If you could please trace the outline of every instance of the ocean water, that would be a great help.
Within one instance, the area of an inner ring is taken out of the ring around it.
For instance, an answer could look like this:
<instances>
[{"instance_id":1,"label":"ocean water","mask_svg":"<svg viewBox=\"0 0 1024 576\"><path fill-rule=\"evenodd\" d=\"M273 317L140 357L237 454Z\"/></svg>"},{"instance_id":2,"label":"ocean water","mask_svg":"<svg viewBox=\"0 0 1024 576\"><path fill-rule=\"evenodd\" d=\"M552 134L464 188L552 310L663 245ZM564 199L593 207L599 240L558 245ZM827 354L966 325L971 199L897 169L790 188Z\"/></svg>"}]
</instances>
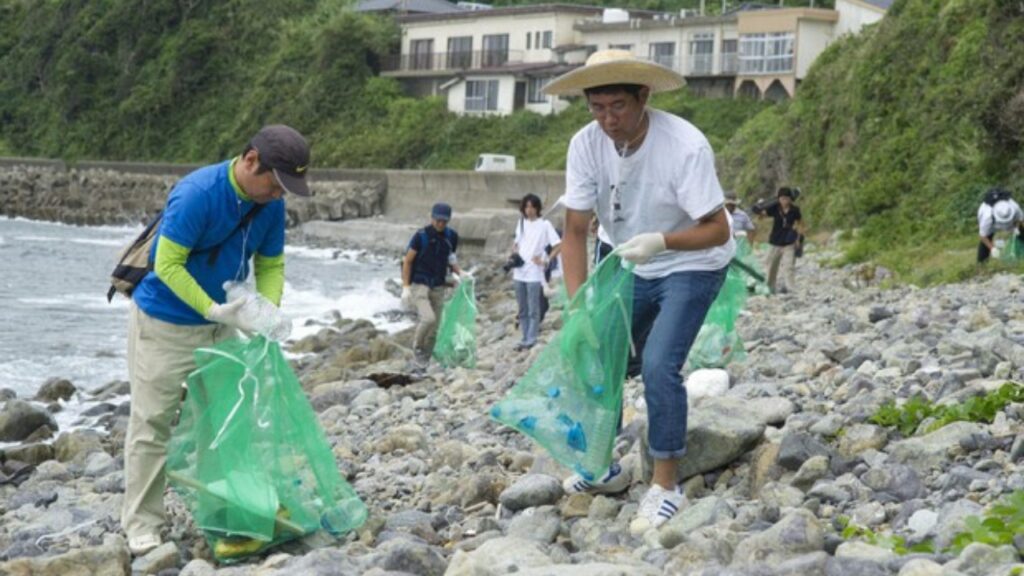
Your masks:
<instances>
[{"instance_id":1,"label":"ocean water","mask_svg":"<svg viewBox=\"0 0 1024 576\"><path fill-rule=\"evenodd\" d=\"M31 398L45 381L54 376L68 379L80 390L91 390L114 380L126 380L127 299L117 294L111 304L106 299L110 271L120 249L140 232L142 227L82 227L17 219L0 220L0 388L12 388L20 398ZM293 323L292 340L316 332L318 325L304 326L311 319L329 323L334 310L349 318L366 318L389 332L406 327L408 322L389 322L382 313L399 308L399 300L383 289L387 278L398 278L398 261L353 252L290 245L286 246L286 283L281 310ZM76 397L57 418L61 427L78 420L77 414L89 406Z\"/></svg>"}]
</instances>

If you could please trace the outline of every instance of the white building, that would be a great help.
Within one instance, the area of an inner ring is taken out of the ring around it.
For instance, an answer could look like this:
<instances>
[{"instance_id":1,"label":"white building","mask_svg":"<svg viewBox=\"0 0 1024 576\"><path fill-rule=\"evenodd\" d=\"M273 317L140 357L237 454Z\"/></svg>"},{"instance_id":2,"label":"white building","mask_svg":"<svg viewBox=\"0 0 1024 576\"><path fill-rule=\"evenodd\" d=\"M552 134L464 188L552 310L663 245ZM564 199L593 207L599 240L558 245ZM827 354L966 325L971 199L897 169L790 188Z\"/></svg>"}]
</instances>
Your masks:
<instances>
[{"instance_id":1,"label":"white building","mask_svg":"<svg viewBox=\"0 0 1024 576\"><path fill-rule=\"evenodd\" d=\"M400 79L408 92L420 95L443 95L447 97L449 110L459 113L488 114L508 114L521 108L547 114L559 111L567 105L565 101L541 94L541 88L545 82L581 63L587 54L580 45L580 35L573 27L578 19L601 14L601 8L555 4L549 5L512 7L442 14L429 14L397 17L402 32L400 57L385 64L382 75Z\"/></svg>"},{"instance_id":2,"label":"white building","mask_svg":"<svg viewBox=\"0 0 1024 576\"><path fill-rule=\"evenodd\" d=\"M550 79L581 64L595 50L619 48L675 69L685 77L690 90L696 94L722 96L740 95L776 100L792 97L814 61L835 38L881 19L890 0L836 0L836 10L805 8L783 8L760 4L745 4L721 16L700 16L689 13L667 14L560 4L498 8L487 10L401 16L396 18L402 29L401 54L383 66L382 75L397 78L411 95L445 95L449 110L462 114L508 114L521 108L545 114L561 112L569 102L542 94L541 88Z\"/></svg>"}]
</instances>

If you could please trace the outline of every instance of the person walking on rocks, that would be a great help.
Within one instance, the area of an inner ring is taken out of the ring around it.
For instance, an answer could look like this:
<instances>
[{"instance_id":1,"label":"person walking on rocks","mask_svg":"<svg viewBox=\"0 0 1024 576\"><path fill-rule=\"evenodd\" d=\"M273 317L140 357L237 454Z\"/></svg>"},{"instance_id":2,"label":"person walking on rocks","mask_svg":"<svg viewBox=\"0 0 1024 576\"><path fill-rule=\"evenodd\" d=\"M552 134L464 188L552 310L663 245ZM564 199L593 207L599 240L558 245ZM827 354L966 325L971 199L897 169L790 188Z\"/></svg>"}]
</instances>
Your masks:
<instances>
[{"instance_id":1,"label":"person walking on rocks","mask_svg":"<svg viewBox=\"0 0 1024 576\"><path fill-rule=\"evenodd\" d=\"M226 303L224 284L228 281L247 279L252 258L257 292L279 306L284 286L285 192L308 197L309 191L305 178L311 152L303 135L286 125L269 125L254 135L239 157L193 171L174 186L166 203L151 257L152 269L133 291L129 318L127 360L131 394L130 415L125 444L125 489L121 519L132 554L141 555L160 545L165 516L163 501L166 479L164 468L173 419L182 399L182 386L188 374L196 368L192 351L236 336L236 329L253 332L258 329L241 309L245 299Z\"/></svg>"},{"instance_id":2,"label":"person walking on rocks","mask_svg":"<svg viewBox=\"0 0 1024 576\"><path fill-rule=\"evenodd\" d=\"M438 322L443 306L447 275L450 268L455 274L456 281L462 272L457 262L457 252L459 237L456 231L447 225L453 212L449 204L439 202L433 205L431 212L431 223L416 232L409 241L402 265L402 275L403 287L401 297L404 306L418 313L418 324L415 331L413 347L416 361L419 367L425 367L429 361L435 341Z\"/></svg>"},{"instance_id":3,"label":"person walking on rocks","mask_svg":"<svg viewBox=\"0 0 1024 576\"><path fill-rule=\"evenodd\" d=\"M990 257L999 258L1000 251L996 243L996 232L1013 232L1011 242L1021 242L1024 235L1024 213L1019 205L1011 196L1009 192L1001 188L991 188L986 193L982 202L977 211L977 217L979 229L979 243L977 253L977 261L981 263L987 261Z\"/></svg>"},{"instance_id":4,"label":"person walking on rocks","mask_svg":"<svg viewBox=\"0 0 1024 576\"><path fill-rule=\"evenodd\" d=\"M725 279L726 269L735 251L711 147L702 132L680 117L646 106L651 93L681 88L685 79L666 67L638 59L622 49L594 52L582 67L560 76L547 85L545 92L555 95L584 95L593 120L574 135L568 148L566 176L566 224L562 251L566 285L570 298L579 288L587 276L586 238L591 216L594 211L620 257L635 264L632 337L639 354L649 419L648 440L654 463L653 480L630 527L635 535L663 525L683 506L683 496L678 487L677 466L686 453L687 398L680 371L709 308ZM575 474L564 481L566 493L623 491L630 483L627 473L615 462L605 476L590 482Z\"/></svg>"},{"instance_id":5,"label":"person walking on rocks","mask_svg":"<svg viewBox=\"0 0 1024 576\"><path fill-rule=\"evenodd\" d=\"M763 208L755 207L755 213L761 216L769 216L773 218L773 224L769 239L771 247L768 265L768 285L772 293L785 293L795 288L795 262L797 250L800 246L804 232L804 225L800 208L794 202L794 189L783 187L777 191L777 201ZM781 286L778 281L781 275L782 281Z\"/></svg>"},{"instance_id":6,"label":"person walking on rocks","mask_svg":"<svg viewBox=\"0 0 1024 576\"><path fill-rule=\"evenodd\" d=\"M551 223L540 216L542 212L542 202L536 194L528 194L521 199L520 206L521 217L516 227L513 252L519 255L523 264L513 269L513 277L518 308L519 325L523 335L521 342L516 345L516 350L527 350L536 344L540 328L544 296L543 291L546 284L545 271L551 261L557 258L561 239Z\"/></svg>"},{"instance_id":7,"label":"person walking on rocks","mask_svg":"<svg viewBox=\"0 0 1024 576\"><path fill-rule=\"evenodd\" d=\"M754 241L755 226L746 212L738 207L738 197L733 193L729 193L725 195L725 206L732 218L732 230L734 237L744 237L752 245Z\"/></svg>"}]
</instances>

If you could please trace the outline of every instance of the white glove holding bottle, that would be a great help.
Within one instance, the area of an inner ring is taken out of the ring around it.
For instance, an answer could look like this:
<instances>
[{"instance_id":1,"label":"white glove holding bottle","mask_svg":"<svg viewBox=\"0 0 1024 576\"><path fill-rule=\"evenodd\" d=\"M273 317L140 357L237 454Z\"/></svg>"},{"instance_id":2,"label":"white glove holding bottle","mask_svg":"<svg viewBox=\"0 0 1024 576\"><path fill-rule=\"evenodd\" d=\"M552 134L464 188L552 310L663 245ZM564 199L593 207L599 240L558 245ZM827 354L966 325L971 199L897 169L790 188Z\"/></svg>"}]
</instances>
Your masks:
<instances>
[{"instance_id":1,"label":"white glove holding bottle","mask_svg":"<svg viewBox=\"0 0 1024 576\"><path fill-rule=\"evenodd\" d=\"M623 259L636 264L643 264L657 254L666 250L666 243L664 234L660 233L644 233L635 236L615 249L614 253Z\"/></svg>"}]
</instances>

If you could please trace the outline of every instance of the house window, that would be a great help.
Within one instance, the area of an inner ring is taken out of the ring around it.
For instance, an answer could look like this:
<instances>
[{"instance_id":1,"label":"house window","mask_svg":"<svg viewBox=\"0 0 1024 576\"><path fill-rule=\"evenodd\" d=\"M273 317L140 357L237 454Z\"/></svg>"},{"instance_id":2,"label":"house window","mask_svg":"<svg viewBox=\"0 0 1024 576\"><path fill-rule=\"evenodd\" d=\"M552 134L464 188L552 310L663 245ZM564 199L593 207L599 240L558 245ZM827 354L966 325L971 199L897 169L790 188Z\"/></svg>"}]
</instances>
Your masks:
<instances>
[{"instance_id":1,"label":"house window","mask_svg":"<svg viewBox=\"0 0 1024 576\"><path fill-rule=\"evenodd\" d=\"M526 46L527 50L528 50L532 49L531 42L532 37L532 33L528 32L526 34Z\"/></svg>"},{"instance_id":2,"label":"house window","mask_svg":"<svg viewBox=\"0 0 1024 576\"><path fill-rule=\"evenodd\" d=\"M793 71L793 53L794 35L790 33L773 33L771 34L756 34L742 35L739 42L739 67L740 73L746 74L785 73Z\"/></svg>"},{"instance_id":3,"label":"house window","mask_svg":"<svg viewBox=\"0 0 1024 576\"><path fill-rule=\"evenodd\" d=\"M534 45L539 48L541 40L540 39L540 33L541 32L538 31L534 32Z\"/></svg>"},{"instance_id":4,"label":"house window","mask_svg":"<svg viewBox=\"0 0 1024 576\"><path fill-rule=\"evenodd\" d=\"M452 37L448 39L448 69L464 69L472 67L472 36L463 36L461 37Z\"/></svg>"},{"instance_id":5,"label":"house window","mask_svg":"<svg viewBox=\"0 0 1024 576\"><path fill-rule=\"evenodd\" d=\"M544 31L543 33L541 47L547 49L552 48L553 38L553 31Z\"/></svg>"},{"instance_id":6,"label":"house window","mask_svg":"<svg viewBox=\"0 0 1024 576\"><path fill-rule=\"evenodd\" d=\"M498 35L484 35L482 39L483 41L483 67L494 67L503 65L508 61L509 51L509 38L508 34L502 34Z\"/></svg>"},{"instance_id":7,"label":"house window","mask_svg":"<svg viewBox=\"0 0 1024 576\"><path fill-rule=\"evenodd\" d=\"M706 75L711 74L713 67L714 33L699 33L694 35L689 45L690 55L690 73L697 75Z\"/></svg>"},{"instance_id":8,"label":"house window","mask_svg":"<svg viewBox=\"0 0 1024 576\"><path fill-rule=\"evenodd\" d=\"M735 74L738 68L737 46L738 42L736 39L726 40L723 39L721 49L721 59L722 57L721 72L724 74Z\"/></svg>"},{"instance_id":9,"label":"house window","mask_svg":"<svg viewBox=\"0 0 1024 576\"><path fill-rule=\"evenodd\" d=\"M542 91L543 86L548 82L548 78L529 78L528 87L528 102L533 103L546 103L548 98Z\"/></svg>"},{"instance_id":10,"label":"house window","mask_svg":"<svg viewBox=\"0 0 1024 576\"><path fill-rule=\"evenodd\" d=\"M675 67L675 42L658 42L656 43L651 43L649 48L650 52L650 60L654 62L671 68Z\"/></svg>"},{"instance_id":11,"label":"house window","mask_svg":"<svg viewBox=\"0 0 1024 576\"><path fill-rule=\"evenodd\" d=\"M609 49L626 50L624 51L632 52L633 48L633 44L609 44Z\"/></svg>"},{"instance_id":12,"label":"house window","mask_svg":"<svg viewBox=\"0 0 1024 576\"><path fill-rule=\"evenodd\" d=\"M411 56L411 68L415 70L427 70L431 69L433 46L433 39L420 39L418 40L412 40L410 48Z\"/></svg>"},{"instance_id":13,"label":"house window","mask_svg":"<svg viewBox=\"0 0 1024 576\"><path fill-rule=\"evenodd\" d=\"M498 89L499 84L498 80L470 80L466 82L465 111L497 111Z\"/></svg>"}]
</instances>

